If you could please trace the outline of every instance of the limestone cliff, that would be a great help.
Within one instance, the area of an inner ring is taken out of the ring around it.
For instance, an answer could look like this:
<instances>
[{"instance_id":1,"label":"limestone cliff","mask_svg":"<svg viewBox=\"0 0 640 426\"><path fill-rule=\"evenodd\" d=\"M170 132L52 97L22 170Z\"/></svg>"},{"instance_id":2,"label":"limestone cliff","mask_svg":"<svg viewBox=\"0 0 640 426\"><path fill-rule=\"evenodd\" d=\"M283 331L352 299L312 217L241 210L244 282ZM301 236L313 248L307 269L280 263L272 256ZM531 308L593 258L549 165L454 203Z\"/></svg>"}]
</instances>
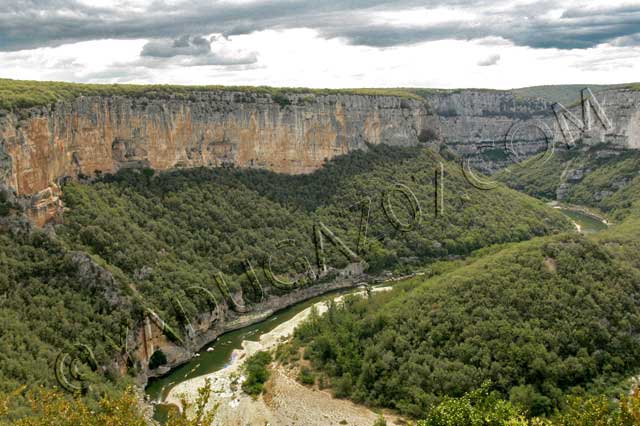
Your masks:
<instances>
[{"instance_id":1,"label":"limestone cliff","mask_svg":"<svg viewBox=\"0 0 640 426\"><path fill-rule=\"evenodd\" d=\"M203 347L225 333L257 323L268 318L278 311L304 301L333 291L357 287L368 276L362 275L344 276L310 286L296 289L282 295L271 294L262 302L253 306L248 311L236 312L225 304L221 304L216 311L198 315L193 325L195 333L182 343L173 342L152 317L146 316L143 324L128 336L132 357L140 363L141 370L137 377L138 383L146 383L149 378L164 375L172 368L188 361ZM160 350L167 356L167 364L154 370L149 370L149 359L156 350ZM236 300L243 300L242 290L240 289L232 296ZM118 365L119 371L125 371L126 366Z\"/></svg>"},{"instance_id":2,"label":"limestone cliff","mask_svg":"<svg viewBox=\"0 0 640 426\"><path fill-rule=\"evenodd\" d=\"M515 146L521 159L546 148L551 141L558 145L566 143L558 125L557 118L553 110L553 103L541 98L526 98L520 97L509 91L501 91L470 89L453 91L433 91L421 93L439 117L439 125L444 144L460 154L469 157L477 168L487 173L492 173L514 161L514 156L510 150ZM594 93L596 98L611 121L613 128L607 130L603 129L592 110L592 131L582 132L570 124L571 129L585 144L607 143L618 148L629 149L640 149L640 91L624 88L617 88ZM578 119L583 120L582 104L578 102L566 106ZM579 100L581 95L580 91L576 91L574 99ZM483 156L483 152L494 151L492 156ZM544 134L540 127L548 129L548 134Z\"/></svg>"},{"instance_id":3,"label":"limestone cliff","mask_svg":"<svg viewBox=\"0 0 640 426\"><path fill-rule=\"evenodd\" d=\"M418 137L423 130L437 126L437 119L429 115L425 101L389 96L293 94L278 99L263 93L220 91L192 92L188 98L149 99L142 97L80 97L74 100L12 113L4 112L0 117L0 176L5 186L10 188L19 196L33 196L27 207L31 217L39 226L54 218L61 207L58 199L60 183L69 178L90 177L128 167L148 167L159 170L181 167L216 166L228 165L268 169L273 171L293 174L308 173L320 167L328 159L371 144L409 145L418 143Z\"/></svg>"},{"instance_id":4,"label":"limestone cliff","mask_svg":"<svg viewBox=\"0 0 640 426\"><path fill-rule=\"evenodd\" d=\"M546 148L552 139L556 145L564 142L551 103L541 98L521 98L511 92L469 89L452 91L415 91L425 99L385 95L294 93L273 96L261 91L212 90L189 92L188 96L168 95L160 97L128 96L85 96L44 107L0 112L0 188L15 193L36 225L60 219L60 186L66 179L87 178L129 167L149 167L160 171L179 167L226 166L267 169L284 173L308 173L320 167L328 159L372 144L411 145L423 142L441 141L456 152L469 158L474 168L489 173ZM614 126L604 130L594 117L592 131L577 133L586 144L608 143L619 148L640 149L640 91L620 87L595 94ZM578 103L569 108L576 117L583 118L582 106ZM550 130L548 135L541 131L541 124Z\"/></svg>"}]
</instances>

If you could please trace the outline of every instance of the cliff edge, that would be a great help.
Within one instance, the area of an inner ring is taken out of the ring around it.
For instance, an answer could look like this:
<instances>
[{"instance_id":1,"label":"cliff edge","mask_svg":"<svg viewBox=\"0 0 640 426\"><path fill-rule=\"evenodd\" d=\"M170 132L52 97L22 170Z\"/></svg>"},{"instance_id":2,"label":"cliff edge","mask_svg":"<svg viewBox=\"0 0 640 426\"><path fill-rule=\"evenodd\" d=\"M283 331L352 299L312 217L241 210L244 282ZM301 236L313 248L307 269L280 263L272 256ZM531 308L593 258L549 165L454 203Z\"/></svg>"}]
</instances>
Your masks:
<instances>
[{"instance_id":1,"label":"cliff edge","mask_svg":"<svg viewBox=\"0 0 640 426\"><path fill-rule=\"evenodd\" d=\"M212 91L192 92L187 96L167 96L163 98L149 98L142 96L82 96L48 105L2 112L0 119L0 179L16 196L31 197L25 207L34 222L41 226L57 217L62 206L59 200L60 186L66 179L87 178L129 167L164 170L182 167L232 166L246 168L262 168L277 172L293 174L308 173L322 166L326 160L353 150L366 148L366 144L414 145L426 131L435 138L438 132L437 117L430 115L426 101L396 96L372 96L366 95L297 93L278 95L256 92Z\"/></svg>"}]
</instances>

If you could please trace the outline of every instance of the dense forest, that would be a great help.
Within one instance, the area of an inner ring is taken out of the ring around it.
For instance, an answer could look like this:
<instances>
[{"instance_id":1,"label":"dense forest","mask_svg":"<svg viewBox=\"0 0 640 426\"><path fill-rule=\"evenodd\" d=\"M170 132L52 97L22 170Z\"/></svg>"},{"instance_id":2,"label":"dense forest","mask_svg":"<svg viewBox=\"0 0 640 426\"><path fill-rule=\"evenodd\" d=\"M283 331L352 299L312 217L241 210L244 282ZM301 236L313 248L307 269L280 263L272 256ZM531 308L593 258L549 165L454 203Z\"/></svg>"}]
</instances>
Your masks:
<instances>
[{"instance_id":1,"label":"dense forest","mask_svg":"<svg viewBox=\"0 0 640 426\"><path fill-rule=\"evenodd\" d=\"M340 307L333 306L328 314L298 329L299 344L306 347L306 356L332 381L336 394L375 406L388 406L415 417L423 415L444 396L461 396L490 379L503 395L532 415L550 414L558 409L567 394L584 392L587 388L604 390L640 369L640 343L635 336L640 332L640 271L616 257L601 245L575 233L507 246L489 255L479 254L467 260L467 265L421 283L414 289L397 295L373 296L371 300L352 299Z\"/></svg>"},{"instance_id":2,"label":"dense forest","mask_svg":"<svg viewBox=\"0 0 640 426\"><path fill-rule=\"evenodd\" d=\"M465 255L479 248L498 243L523 240L571 227L562 215L527 197L504 188L484 193L468 184L455 164L448 162L444 195L445 215L435 216L433 209L435 191L433 178L441 157L428 149L397 149L381 146L339 158L314 174L302 176L280 175L268 172L225 169L198 169L165 173L156 176L130 170L91 185L73 183L64 188L66 207L65 225L56 232L70 249L87 252L120 272L148 306L153 306L170 321L176 317L171 301L177 296L188 300L183 290L196 284L216 292L214 277L221 271L231 288L241 288L252 297L246 270L246 260L255 266L259 278L267 291L279 292L283 289L269 288L261 266L270 259L275 273L293 276L318 263L314 225L323 223L354 252L358 251L372 274L387 269L408 269L439 259ZM326 242L326 265L343 267L351 260ZM185 308L190 316L203 308L186 303ZM362 226L364 205L368 222L366 233ZM288 249L295 250L296 256L287 254Z\"/></svg>"},{"instance_id":3,"label":"dense forest","mask_svg":"<svg viewBox=\"0 0 640 426\"><path fill-rule=\"evenodd\" d=\"M551 200L559 199L563 202L591 207L601 211L614 221L621 221L633 211L639 212L637 203L640 199L640 153L635 150L620 150L604 145L589 147L576 147L569 149L561 146L548 161L541 161L536 157L512 166L498 174L498 179L513 188L539 198Z\"/></svg>"},{"instance_id":4,"label":"dense forest","mask_svg":"<svg viewBox=\"0 0 640 426\"><path fill-rule=\"evenodd\" d=\"M393 291L332 306L324 317L315 317L296 331L292 353L302 346L313 367L299 376L307 384L321 379L336 395L374 406L394 408L426 425L461 424L452 412L487 419L502 415L513 424L528 424L530 416L544 416L533 424L596 424L578 419L581 407L594 407L607 424L630 424L624 410L637 410L637 398L612 408L609 398L625 391L630 376L640 371L640 341L640 259L640 217L637 213L637 157L628 153L607 157L592 151L562 153L537 172L512 169L508 184L542 198L555 198L554 177L562 180L566 164L577 164L589 171L569 188L568 201L601 209L620 223L608 230L586 237L573 232L569 220L542 202L501 186L485 192L469 184L450 154L429 149L378 146L332 160L322 169L310 175L290 176L256 170L198 169L156 173L151 170L126 170L91 183L69 182L63 189L66 208L64 224L44 230L32 230L10 214L15 208L6 198L0 249L0 315L4 323L1 344L1 391L12 392L24 384L54 386L53 364L59 352L81 341L91 345L100 366L108 366L115 352L114 345L149 306L166 319L179 338L185 336L174 300L181 297L188 316L207 309L186 296L185 289L197 284L220 296L214 277L221 272L232 291L243 290L249 304L258 302L247 277L245 259L253 263L268 295L287 291L269 285L261 266L271 258L274 273L293 279L318 260L316 227L320 222L364 261L371 274L423 270L425 275L399 285ZM44 403L57 407L80 404L108 416L114 404L121 404L134 417L125 388L131 381L103 368L90 374L91 398L80 402L52 393ZM32 391L11 394L11 418L28 415ZM326 265L340 268L352 261L326 240ZM286 254L281 241L293 241L295 256ZM266 376L261 364L255 373L257 384ZM625 184L614 184L620 175ZM438 171L443 164L444 182Z\"/></svg>"},{"instance_id":5,"label":"dense forest","mask_svg":"<svg viewBox=\"0 0 640 426\"><path fill-rule=\"evenodd\" d=\"M91 375L94 390L111 393L129 383L109 367L127 331L139 324L147 307L165 319L178 339L185 337L182 318L208 310L207 300L195 300L185 292L190 286L201 286L221 297L214 277L221 273L232 292L242 289L249 305L261 299L248 279L245 259L253 264L267 296L289 290L268 285L262 266L270 258L273 271L282 277L299 277L310 265L317 269L317 238L313 227L321 223L365 262L371 275L387 270L409 271L445 259L461 258L485 246L524 240L569 229L572 225L559 213L529 197L503 187L487 192L468 185L458 165L429 149L378 146L331 160L323 169L306 176L286 176L264 171L228 169L198 169L156 173L151 170L126 170L91 183L71 182L63 187L65 207L64 224L43 230L33 230L11 215L15 206L5 209L0 249L0 317L3 321L0 349L1 370L0 389L10 392L23 384L56 385L53 367L57 354L80 342L91 346L100 369ZM341 267L350 262L324 234L327 267ZM433 182L442 162L444 167L443 203L435 214L436 187ZM174 302L181 299L184 313ZM316 283L310 280L299 283L309 285Z\"/></svg>"},{"instance_id":6,"label":"dense forest","mask_svg":"<svg viewBox=\"0 0 640 426\"><path fill-rule=\"evenodd\" d=\"M559 167L570 156L589 168L581 182L570 189L570 201L599 208L620 222L608 230L587 237L574 233L536 238L530 241L496 246L481 250L451 265L434 269L432 277L417 279L387 294L373 296L367 300L351 299L339 306L333 305L325 316L314 318L298 330L292 346L305 348L305 357L311 360L315 375L338 395L374 406L389 407L416 418L426 418L441 402L473 392L489 380L497 395L527 416L551 416L560 420L571 408L570 399L597 393L611 397L628 391L629 378L640 371L640 339L640 262L636 256L640 245L640 224L636 154L623 153L607 158L597 150L587 150L579 153L563 154L540 170L519 170L509 184L539 196L553 195L563 168ZM609 189L604 198L593 198L598 191ZM456 424L432 421L424 424ZM594 423L585 424L636 424L636 423ZM615 186L621 178L627 184Z\"/></svg>"},{"instance_id":7,"label":"dense forest","mask_svg":"<svg viewBox=\"0 0 640 426\"><path fill-rule=\"evenodd\" d=\"M93 353L103 362L113 356L113 348L104 340L104 336L118 336L125 332L134 312L119 288L98 274L81 274L80 270L89 258L85 254L66 250L60 242L41 231L14 233L0 232L0 319L2 326L0 333L0 387L4 390L14 390L24 385L55 385L53 364L60 351L70 349L75 342L93 342ZM104 387L103 378L95 375L88 377L98 392L109 390L110 386ZM20 414L21 410L15 409L12 414ZM126 385L129 381L125 379L119 385Z\"/></svg>"}]
</instances>

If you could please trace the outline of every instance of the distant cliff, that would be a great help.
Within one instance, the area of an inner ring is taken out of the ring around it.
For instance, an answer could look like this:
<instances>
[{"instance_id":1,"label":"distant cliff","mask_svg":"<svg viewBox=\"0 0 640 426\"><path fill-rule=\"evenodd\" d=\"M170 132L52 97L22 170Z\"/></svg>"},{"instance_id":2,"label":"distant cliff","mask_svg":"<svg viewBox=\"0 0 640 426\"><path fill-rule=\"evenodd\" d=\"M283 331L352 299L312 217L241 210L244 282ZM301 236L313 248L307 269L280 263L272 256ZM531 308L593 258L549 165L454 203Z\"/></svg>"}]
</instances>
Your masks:
<instances>
[{"instance_id":1,"label":"distant cliff","mask_svg":"<svg viewBox=\"0 0 640 426\"><path fill-rule=\"evenodd\" d=\"M183 167L214 166L231 166L268 169L273 171L293 174L308 173L322 166L327 159L371 144L416 145L421 135L437 133L437 118L429 115L426 103L422 100L392 96L290 94L281 96L243 91L204 91L191 93L187 98L148 99L144 97L110 96L80 97L70 101L61 101L47 107L37 107L4 113L0 118L0 168L4 185L10 188L19 196L31 196L29 210L33 219L40 225L54 217L61 207L58 197L60 183L69 178L90 177L128 167L146 167L161 170Z\"/></svg>"},{"instance_id":2,"label":"distant cliff","mask_svg":"<svg viewBox=\"0 0 640 426\"><path fill-rule=\"evenodd\" d=\"M164 87L160 97L156 86L148 86L150 96L139 86L128 88L101 86L68 85L64 90L80 90L77 95L43 106L16 107L0 111L0 186L17 196L34 222L40 226L61 216L60 185L67 179L88 178L130 167L164 170L181 167L224 166L265 169L290 174L310 173L334 156L365 148L367 144L414 145L419 143L442 142L459 154L470 158L471 164L483 172L490 173L545 148L550 141L540 129L540 122L554 135L556 144L564 143L551 102L542 98L522 97L512 92L474 89L462 90L438 90L390 91L386 94L293 89L289 92L275 92L260 88L196 90ZM596 119L592 131L579 133L581 140L590 144L609 143L620 148L640 149L640 91L620 87L595 93L614 126L605 131ZM582 118L581 104L568 106L577 117ZM98 90L97 94L84 95L82 90ZM514 160L513 147L519 152Z\"/></svg>"},{"instance_id":3,"label":"distant cliff","mask_svg":"<svg viewBox=\"0 0 640 426\"><path fill-rule=\"evenodd\" d=\"M559 146L567 143L558 125L558 120L553 110L553 102L539 97L519 97L518 92L475 89L455 90L415 90L424 97L438 116L443 143L461 155L469 157L476 167L486 173L492 173L516 160L510 149L514 147L520 160L545 148L553 140L548 136L555 136L555 144ZM622 149L640 149L640 89L617 87L599 91L594 89L594 94L614 127L605 131L592 109L592 130L583 133L570 123L569 128L581 141L588 145L607 143ZM579 119L583 119L580 88L575 88L575 102L564 106ZM548 129L548 134L544 133L541 128Z\"/></svg>"}]
</instances>

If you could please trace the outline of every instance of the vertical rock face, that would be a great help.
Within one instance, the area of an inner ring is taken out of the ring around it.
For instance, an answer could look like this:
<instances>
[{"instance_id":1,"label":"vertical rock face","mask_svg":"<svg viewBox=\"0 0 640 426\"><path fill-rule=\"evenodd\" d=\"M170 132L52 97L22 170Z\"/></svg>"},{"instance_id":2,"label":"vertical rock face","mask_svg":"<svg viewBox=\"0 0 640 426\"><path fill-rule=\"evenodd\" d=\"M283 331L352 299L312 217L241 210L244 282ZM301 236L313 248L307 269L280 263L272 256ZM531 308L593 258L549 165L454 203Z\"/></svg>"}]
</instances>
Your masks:
<instances>
[{"instance_id":1,"label":"vertical rock face","mask_svg":"<svg viewBox=\"0 0 640 426\"><path fill-rule=\"evenodd\" d=\"M429 115L425 103L419 100L387 96L340 95L289 95L278 103L268 94L222 91L191 93L188 98L153 99L122 97L82 97L70 102L60 102L49 108L36 108L16 114L6 113L0 117L0 178L19 195L36 195L37 205L32 205L32 216L40 226L49 220L58 209L57 187L63 179L111 173L125 167L148 167L159 170L184 167L234 165L240 167L262 168L290 174L308 173L320 167L328 159L371 144L411 145L418 143L418 137L423 130L437 125L437 120Z\"/></svg>"},{"instance_id":2,"label":"vertical rock face","mask_svg":"<svg viewBox=\"0 0 640 426\"><path fill-rule=\"evenodd\" d=\"M456 92L447 92L437 93L427 96L428 101L440 118L440 122L446 143L460 153L475 153L483 143L504 141L515 123L525 123L548 117L551 112L551 104L543 99L535 98L518 99L513 93L503 91L475 90L470 89Z\"/></svg>"},{"instance_id":3,"label":"vertical rock face","mask_svg":"<svg viewBox=\"0 0 640 426\"><path fill-rule=\"evenodd\" d=\"M559 128L557 118L553 111L552 103L539 98L520 98L506 91L470 90L436 92L425 96L428 102L438 116L444 143L461 155L470 157L477 168L484 172L490 173L513 162L545 149L553 141L556 145L567 143ZM594 94L613 125L612 129L604 129L593 110L591 110L592 127L591 131L582 131L569 123L569 128L576 137L586 144L608 143L617 148L630 149L640 149L640 91L628 89L613 89ZM582 105L578 103L567 107L576 118L584 120ZM489 150L499 151L503 154L483 159L483 152ZM576 99L580 99L580 92L576 91Z\"/></svg>"},{"instance_id":4,"label":"vertical rock face","mask_svg":"<svg viewBox=\"0 0 640 426\"><path fill-rule=\"evenodd\" d=\"M469 158L471 164L482 172L491 173L509 164L546 149L550 143L561 144L566 142L551 103L539 98L519 98L509 91L471 90L435 91L424 95L426 101L390 96L293 94L273 97L267 93L222 91L193 92L188 95L149 99L142 97L83 97L51 106L9 113L0 111L0 184L21 197L33 221L40 226L60 215L59 186L66 178L91 177L129 167L148 167L159 170L187 167L232 165L247 168L262 168L278 172L294 174L313 172L330 158L373 144L408 145L439 140L458 153ZM609 143L615 148L640 149L640 91L628 89L613 89L595 94L614 127L603 129L592 109L592 129L586 132L570 126L573 133L586 144ZM568 108L580 121L585 117L579 103Z\"/></svg>"},{"instance_id":5,"label":"vertical rock face","mask_svg":"<svg viewBox=\"0 0 640 426\"><path fill-rule=\"evenodd\" d=\"M591 112L592 130L583 135L584 142L589 144L606 143L612 145L612 147L630 149L640 149L640 91L628 89L615 89L602 92L595 95L607 117L610 119L612 126L611 130L605 130L602 126L593 110ZM581 107L577 107L572 110L578 117L582 118L582 114Z\"/></svg>"}]
</instances>

